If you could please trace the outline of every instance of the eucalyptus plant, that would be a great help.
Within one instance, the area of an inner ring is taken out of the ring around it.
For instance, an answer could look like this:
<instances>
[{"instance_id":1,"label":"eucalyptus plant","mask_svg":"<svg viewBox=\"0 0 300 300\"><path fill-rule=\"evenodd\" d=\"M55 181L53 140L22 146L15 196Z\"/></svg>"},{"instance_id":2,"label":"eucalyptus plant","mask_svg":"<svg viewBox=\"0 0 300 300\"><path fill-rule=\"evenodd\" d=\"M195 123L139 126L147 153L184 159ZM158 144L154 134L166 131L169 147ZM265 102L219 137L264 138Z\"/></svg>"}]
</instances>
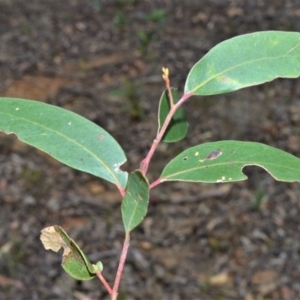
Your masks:
<instances>
[{"instance_id":1,"label":"eucalyptus plant","mask_svg":"<svg viewBox=\"0 0 300 300\"><path fill-rule=\"evenodd\" d=\"M56 225L42 229L41 239L46 249L50 249L57 252L60 248L64 249L62 264L65 271L75 278L81 280L88 280L97 276L106 288L112 299L117 299L120 281L130 243L131 231L142 222L147 213L150 190L167 181L179 181L213 183L233 182L248 179L242 171L245 166L252 165L260 166L278 181L300 182L300 159L288 153L261 143L229 140L200 144L187 149L169 161L162 171L160 176L152 182L148 181L147 173L148 167L159 143L174 143L185 138L189 125L186 118L183 104L190 100L192 96L205 96L226 93L271 81L277 78L296 78L300 76L300 33L294 32L266 31L237 36L217 45L192 67L187 77L182 95L170 84L168 67L162 69L166 89L162 93L159 104L157 134L146 157L141 161L140 167L129 174L120 168L126 161L125 153L119 144L107 131L90 121L74 113L58 107L36 101L10 98L0 98L0 130L7 134L15 133L20 140L47 153L61 162L75 169L86 172L115 184L122 198L121 210L124 227L124 242L114 283L110 285L105 279L102 262L92 263L79 247L60 226ZM201 100L201 97L193 97L193 101Z\"/></svg>"}]
</instances>

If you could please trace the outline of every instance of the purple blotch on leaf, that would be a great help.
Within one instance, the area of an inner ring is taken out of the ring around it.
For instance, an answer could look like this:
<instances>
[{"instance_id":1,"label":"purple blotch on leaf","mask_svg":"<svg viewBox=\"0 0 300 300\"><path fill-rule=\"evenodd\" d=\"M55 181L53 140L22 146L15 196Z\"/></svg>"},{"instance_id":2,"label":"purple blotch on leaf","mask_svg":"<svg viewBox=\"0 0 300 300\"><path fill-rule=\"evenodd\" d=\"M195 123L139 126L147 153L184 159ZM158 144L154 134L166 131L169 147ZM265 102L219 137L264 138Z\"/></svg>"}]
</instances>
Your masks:
<instances>
[{"instance_id":1,"label":"purple blotch on leaf","mask_svg":"<svg viewBox=\"0 0 300 300\"><path fill-rule=\"evenodd\" d=\"M206 160L210 160L215 159L221 155L222 153L220 149L218 149L216 150L211 152L206 158Z\"/></svg>"}]
</instances>

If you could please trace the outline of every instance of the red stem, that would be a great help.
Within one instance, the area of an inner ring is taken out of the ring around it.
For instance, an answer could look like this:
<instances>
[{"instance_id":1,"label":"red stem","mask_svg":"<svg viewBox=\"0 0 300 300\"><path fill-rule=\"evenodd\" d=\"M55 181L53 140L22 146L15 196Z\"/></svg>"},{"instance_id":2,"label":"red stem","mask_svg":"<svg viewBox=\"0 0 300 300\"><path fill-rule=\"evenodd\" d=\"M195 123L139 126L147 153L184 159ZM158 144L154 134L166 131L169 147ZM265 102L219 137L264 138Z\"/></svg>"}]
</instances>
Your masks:
<instances>
[{"instance_id":1,"label":"red stem","mask_svg":"<svg viewBox=\"0 0 300 300\"><path fill-rule=\"evenodd\" d=\"M178 108L188 99L192 96L192 93L186 93L188 94L184 94L180 100L170 108L170 110L166 118L164 123L159 132L154 140L150 149L147 155L143 161L141 162L140 169L143 175L145 176L148 169L149 164L155 151L165 132L168 126L171 121L173 116Z\"/></svg>"},{"instance_id":2,"label":"red stem","mask_svg":"<svg viewBox=\"0 0 300 300\"><path fill-rule=\"evenodd\" d=\"M120 258L119 264L112 292L111 297L112 300L116 300L117 298L119 286L125 262L127 255L128 250L130 242L130 236L128 232L126 232L125 238L122 251Z\"/></svg>"},{"instance_id":3,"label":"red stem","mask_svg":"<svg viewBox=\"0 0 300 300\"><path fill-rule=\"evenodd\" d=\"M151 189L163 182L164 182L164 180L160 178L156 180L149 185L150 190Z\"/></svg>"},{"instance_id":4,"label":"red stem","mask_svg":"<svg viewBox=\"0 0 300 300\"><path fill-rule=\"evenodd\" d=\"M103 276L101 272L100 271L96 271L96 274L103 284L107 290L110 295L112 295L113 292L110 286L106 280Z\"/></svg>"},{"instance_id":5,"label":"red stem","mask_svg":"<svg viewBox=\"0 0 300 300\"><path fill-rule=\"evenodd\" d=\"M125 189L123 189L123 187L117 183L116 185L122 197L122 199L125 195Z\"/></svg>"},{"instance_id":6,"label":"red stem","mask_svg":"<svg viewBox=\"0 0 300 300\"><path fill-rule=\"evenodd\" d=\"M170 83L168 80L167 87L169 97L170 105L171 109L174 105L174 102L172 92L170 85Z\"/></svg>"},{"instance_id":7,"label":"red stem","mask_svg":"<svg viewBox=\"0 0 300 300\"><path fill-rule=\"evenodd\" d=\"M175 113L178 108L188 99L192 96L192 93L188 93L183 95L181 99L175 104L171 102L171 107L169 112L166 118L164 123L152 144L152 145L145 159L141 162L140 169L143 175L145 175L148 169L149 164L155 151ZM105 286L110 294L112 300L116 300L117 298L119 286L127 254L129 248L130 240L130 236L128 232L126 232L125 238L121 255L117 272L115 279L114 285L112 291L111 289L101 274L97 274L98 276ZM159 178L150 185L150 189L163 182L163 180ZM125 191L122 187L118 185L118 189L123 197L125 195ZM171 91L169 89L170 97L172 97Z\"/></svg>"}]
</instances>

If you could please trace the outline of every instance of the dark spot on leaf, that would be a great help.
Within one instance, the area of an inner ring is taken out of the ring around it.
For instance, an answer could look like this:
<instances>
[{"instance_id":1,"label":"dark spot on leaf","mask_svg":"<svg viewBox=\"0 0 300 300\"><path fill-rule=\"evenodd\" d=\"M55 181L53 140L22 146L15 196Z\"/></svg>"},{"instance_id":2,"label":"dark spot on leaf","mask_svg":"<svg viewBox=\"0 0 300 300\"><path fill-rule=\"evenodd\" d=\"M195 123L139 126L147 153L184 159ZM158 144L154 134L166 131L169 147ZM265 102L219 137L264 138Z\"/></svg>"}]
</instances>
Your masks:
<instances>
[{"instance_id":1,"label":"dark spot on leaf","mask_svg":"<svg viewBox=\"0 0 300 300\"><path fill-rule=\"evenodd\" d=\"M183 160L183 161L187 161L188 159L188 157L184 157Z\"/></svg>"},{"instance_id":2,"label":"dark spot on leaf","mask_svg":"<svg viewBox=\"0 0 300 300\"><path fill-rule=\"evenodd\" d=\"M212 151L206 158L206 160L210 160L215 159L221 155L222 153L220 149L215 150L217 151Z\"/></svg>"}]
</instances>

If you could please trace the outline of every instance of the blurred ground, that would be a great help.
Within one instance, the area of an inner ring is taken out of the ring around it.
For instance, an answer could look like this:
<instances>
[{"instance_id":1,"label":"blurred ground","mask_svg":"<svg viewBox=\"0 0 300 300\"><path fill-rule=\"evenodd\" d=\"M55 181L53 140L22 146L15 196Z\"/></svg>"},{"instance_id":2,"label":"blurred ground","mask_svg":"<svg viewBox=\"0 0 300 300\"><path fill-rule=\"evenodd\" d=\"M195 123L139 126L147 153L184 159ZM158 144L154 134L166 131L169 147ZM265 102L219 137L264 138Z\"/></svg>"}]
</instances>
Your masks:
<instances>
[{"instance_id":1,"label":"blurred ground","mask_svg":"<svg viewBox=\"0 0 300 300\"><path fill-rule=\"evenodd\" d=\"M211 47L224 40L240 34L264 30L300 31L300 4L298 0L233 1L193 1L75 0L63 1L31 0L0 0L0 96L29 98L61 106L81 114L108 130L124 148L128 157L127 170L134 170L148 151L157 129L156 120L158 100L164 87L161 77L161 66L169 67L173 86L178 86L182 91L188 71ZM149 213L141 226L133 232L130 251L121 286L119 299L205 299L285 300L300 299L300 184L276 183L267 173L257 168L245 168L250 180L241 183L217 185L170 183L159 186L153 190L152 196L155 201L149 208ZM43 153L19 142L15 137L0 134L0 299L109 299L108 295L96 279L86 282L73 281L60 267L60 256L44 250L39 240L40 229L55 224L60 225L81 245L92 261L103 260L104 274L111 283L116 269L124 234L120 216L120 197L115 187L90 175L80 173L62 165ZM209 141L232 139L256 141L276 146L300 157L300 80L278 80L265 85L214 97L193 98L186 106L190 125L188 137L180 143L160 146L149 172L151 181L159 175L165 163L186 147Z\"/></svg>"}]
</instances>

